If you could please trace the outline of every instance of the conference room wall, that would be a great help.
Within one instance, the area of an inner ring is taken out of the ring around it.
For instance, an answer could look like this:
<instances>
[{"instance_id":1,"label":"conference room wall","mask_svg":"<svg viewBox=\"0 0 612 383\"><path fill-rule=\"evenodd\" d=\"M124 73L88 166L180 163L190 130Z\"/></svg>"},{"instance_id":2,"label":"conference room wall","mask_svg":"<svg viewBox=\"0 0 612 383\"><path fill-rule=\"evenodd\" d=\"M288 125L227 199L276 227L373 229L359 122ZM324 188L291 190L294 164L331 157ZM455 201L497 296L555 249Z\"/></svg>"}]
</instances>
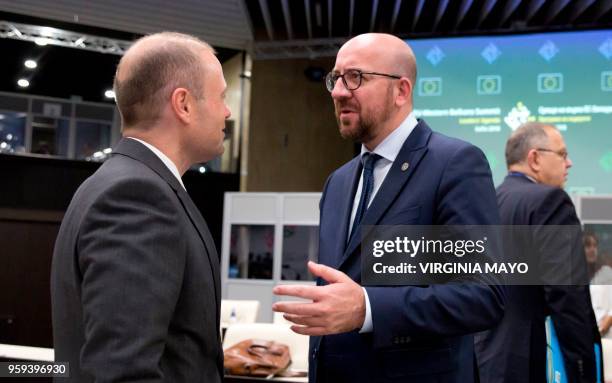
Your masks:
<instances>
[{"instance_id":1,"label":"conference room wall","mask_svg":"<svg viewBox=\"0 0 612 383\"><path fill-rule=\"evenodd\" d=\"M249 149L246 171L246 186L240 190L252 192L272 191L277 192L317 192L321 191L327 176L335 169L354 156L354 144L340 137L334 115L332 100L322 80L317 82L307 79L304 70L309 67L318 67L326 71L330 70L334 63L332 58L314 60L302 59L262 60L254 60L252 65L250 119L248 139Z\"/></svg>"}]
</instances>

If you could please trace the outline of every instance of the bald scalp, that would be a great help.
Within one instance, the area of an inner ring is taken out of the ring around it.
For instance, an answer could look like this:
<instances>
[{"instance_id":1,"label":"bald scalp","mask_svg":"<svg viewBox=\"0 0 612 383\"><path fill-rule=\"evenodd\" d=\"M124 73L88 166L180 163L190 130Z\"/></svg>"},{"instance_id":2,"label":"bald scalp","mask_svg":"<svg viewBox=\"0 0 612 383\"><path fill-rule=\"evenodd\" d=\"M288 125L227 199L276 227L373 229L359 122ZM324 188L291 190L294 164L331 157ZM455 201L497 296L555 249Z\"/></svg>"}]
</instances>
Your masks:
<instances>
[{"instance_id":1,"label":"bald scalp","mask_svg":"<svg viewBox=\"0 0 612 383\"><path fill-rule=\"evenodd\" d=\"M208 53L214 58L214 49L208 44L193 36L171 32L163 32L144 37L136 41L123 56L118 65L114 81L114 87L116 102L122 118L122 129L138 125L143 127L158 120L165 105L169 100L173 91L178 88L186 88L195 98L202 98L205 76L208 71L208 62L203 58L203 54Z\"/></svg>"},{"instance_id":2,"label":"bald scalp","mask_svg":"<svg viewBox=\"0 0 612 383\"><path fill-rule=\"evenodd\" d=\"M355 37L346 42L339 50L338 56L344 53L360 52L369 57L370 61L376 61L381 68L376 70L385 70L392 74L403 76L408 78L413 86L415 82L417 74L416 63L416 58L413 51L407 43L399 38L390 34L376 33L367 33Z\"/></svg>"}]
</instances>

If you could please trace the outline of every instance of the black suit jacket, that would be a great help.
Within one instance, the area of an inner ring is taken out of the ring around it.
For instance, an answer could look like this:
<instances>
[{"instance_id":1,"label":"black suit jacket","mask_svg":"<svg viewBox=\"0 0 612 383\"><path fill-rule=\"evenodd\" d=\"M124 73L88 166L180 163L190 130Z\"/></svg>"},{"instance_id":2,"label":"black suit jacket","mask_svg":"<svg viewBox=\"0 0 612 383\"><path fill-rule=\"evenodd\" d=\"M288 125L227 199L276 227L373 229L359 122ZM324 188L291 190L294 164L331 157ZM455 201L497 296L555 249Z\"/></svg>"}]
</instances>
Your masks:
<instances>
[{"instance_id":1,"label":"black suit jacket","mask_svg":"<svg viewBox=\"0 0 612 383\"><path fill-rule=\"evenodd\" d=\"M57 238L52 263L51 287L55 360L70 363L70 379L60 382L220 382L222 378L222 352L219 333L220 302L219 259L212 239L202 216L176 178L153 152L134 139L122 139L111 156L77 191L66 213Z\"/></svg>"},{"instance_id":2,"label":"black suit jacket","mask_svg":"<svg viewBox=\"0 0 612 383\"><path fill-rule=\"evenodd\" d=\"M546 239L547 234L532 236L533 243L522 243L523 249L536 249L529 254L540 259L529 261L530 265L539 267L542 278L550 280L556 278L551 273L564 269L571 265L573 280L582 281L581 285L565 286L551 285L509 286L505 313L502 322L495 328L478 335L476 339L476 347L482 383L546 382L546 347L545 317L551 315L562 350L568 382L595 382L594 342L600 342L589 293L586 265L580 235L567 236L559 235ZM580 225L571 199L562 189L535 183L523 176L510 174L496 190L502 225L530 225L536 227L542 225L573 225L579 235ZM530 240L523 237L513 239L519 241Z\"/></svg>"}]
</instances>

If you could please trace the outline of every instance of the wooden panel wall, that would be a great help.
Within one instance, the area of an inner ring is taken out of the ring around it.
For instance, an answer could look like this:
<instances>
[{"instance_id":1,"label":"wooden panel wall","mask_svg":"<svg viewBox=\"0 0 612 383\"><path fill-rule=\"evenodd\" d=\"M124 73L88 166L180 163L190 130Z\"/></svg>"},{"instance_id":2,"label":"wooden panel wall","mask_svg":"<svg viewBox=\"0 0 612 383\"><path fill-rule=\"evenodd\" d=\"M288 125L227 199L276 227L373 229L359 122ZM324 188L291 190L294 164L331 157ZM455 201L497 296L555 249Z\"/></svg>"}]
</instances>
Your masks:
<instances>
[{"instance_id":1,"label":"wooden panel wall","mask_svg":"<svg viewBox=\"0 0 612 383\"><path fill-rule=\"evenodd\" d=\"M291 60L265 60L253 62L251 85L251 100L246 191L267 191L282 192L321 191L327 176L335 169L352 158L355 152L353 143L342 139L339 134L333 111L333 103L329 93L325 88L323 81L315 82L308 79L304 72L307 67L319 67L327 71L333 67L333 59L308 60L303 58Z\"/></svg>"}]
</instances>

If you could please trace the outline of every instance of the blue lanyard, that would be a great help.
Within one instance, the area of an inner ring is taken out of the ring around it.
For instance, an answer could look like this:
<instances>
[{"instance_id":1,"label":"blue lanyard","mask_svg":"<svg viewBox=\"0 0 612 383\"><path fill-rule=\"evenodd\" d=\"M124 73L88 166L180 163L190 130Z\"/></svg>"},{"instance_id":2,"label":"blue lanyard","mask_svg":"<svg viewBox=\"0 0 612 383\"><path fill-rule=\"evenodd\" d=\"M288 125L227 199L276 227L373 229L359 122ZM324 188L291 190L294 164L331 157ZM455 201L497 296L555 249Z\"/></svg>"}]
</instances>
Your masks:
<instances>
[{"instance_id":1,"label":"blue lanyard","mask_svg":"<svg viewBox=\"0 0 612 383\"><path fill-rule=\"evenodd\" d=\"M516 171L510 171L508 174L508 176L515 177L521 177L530 180L524 173Z\"/></svg>"}]
</instances>

